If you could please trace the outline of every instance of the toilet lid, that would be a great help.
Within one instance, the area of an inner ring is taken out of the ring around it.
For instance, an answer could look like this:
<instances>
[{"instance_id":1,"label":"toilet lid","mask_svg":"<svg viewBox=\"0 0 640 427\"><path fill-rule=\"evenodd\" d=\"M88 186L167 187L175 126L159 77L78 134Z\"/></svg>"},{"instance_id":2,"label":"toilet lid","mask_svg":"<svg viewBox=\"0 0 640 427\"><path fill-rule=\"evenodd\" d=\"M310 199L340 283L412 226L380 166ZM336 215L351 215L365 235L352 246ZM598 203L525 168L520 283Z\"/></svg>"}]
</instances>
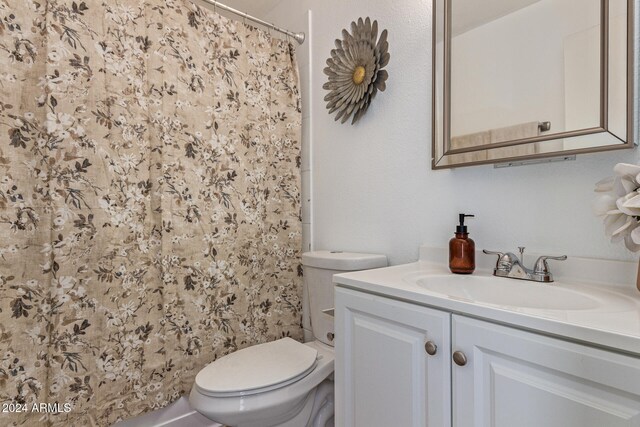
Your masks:
<instances>
[{"instance_id":1,"label":"toilet lid","mask_svg":"<svg viewBox=\"0 0 640 427\"><path fill-rule=\"evenodd\" d=\"M278 388L291 383L308 374L316 366L317 350L289 338L284 338L273 342L251 346L225 356L209 364L196 375L195 384L202 393L213 396L233 396L253 394Z\"/></svg>"}]
</instances>

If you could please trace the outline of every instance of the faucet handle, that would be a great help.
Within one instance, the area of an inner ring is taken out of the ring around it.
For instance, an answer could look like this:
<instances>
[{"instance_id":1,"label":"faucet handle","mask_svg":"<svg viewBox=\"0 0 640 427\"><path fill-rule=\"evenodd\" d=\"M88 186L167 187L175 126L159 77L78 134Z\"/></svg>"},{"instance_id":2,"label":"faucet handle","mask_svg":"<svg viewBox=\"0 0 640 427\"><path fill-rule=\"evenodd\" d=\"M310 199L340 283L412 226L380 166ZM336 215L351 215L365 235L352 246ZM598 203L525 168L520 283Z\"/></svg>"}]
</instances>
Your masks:
<instances>
[{"instance_id":1,"label":"faucet handle","mask_svg":"<svg viewBox=\"0 0 640 427\"><path fill-rule=\"evenodd\" d=\"M490 251L485 249L484 248L483 253L490 255L496 255L500 258L504 256L505 254L504 252Z\"/></svg>"},{"instance_id":2,"label":"faucet handle","mask_svg":"<svg viewBox=\"0 0 640 427\"><path fill-rule=\"evenodd\" d=\"M508 272L515 261L517 261L517 257L513 254L509 252L510 253L491 251L485 249L483 252L489 255L497 255L498 257L496 265L495 270L499 270L501 271Z\"/></svg>"},{"instance_id":3,"label":"faucet handle","mask_svg":"<svg viewBox=\"0 0 640 427\"><path fill-rule=\"evenodd\" d=\"M549 273L549 268L547 260L554 260L563 261L567 259L566 255L562 256L556 256L558 257L550 256L540 256L535 264L534 271L535 274L545 274Z\"/></svg>"}]
</instances>

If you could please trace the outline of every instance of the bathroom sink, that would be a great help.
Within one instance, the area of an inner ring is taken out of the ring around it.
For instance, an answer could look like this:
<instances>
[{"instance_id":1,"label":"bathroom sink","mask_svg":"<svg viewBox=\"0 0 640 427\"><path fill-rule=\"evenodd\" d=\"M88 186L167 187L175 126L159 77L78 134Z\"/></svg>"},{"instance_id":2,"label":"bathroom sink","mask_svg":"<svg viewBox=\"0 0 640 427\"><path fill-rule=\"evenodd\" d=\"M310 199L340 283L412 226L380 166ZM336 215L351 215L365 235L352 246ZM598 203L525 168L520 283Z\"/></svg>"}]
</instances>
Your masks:
<instances>
[{"instance_id":1,"label":"bathroom sink","mask_svg":"<svg viewBox=\"0 0 640 427\"><path fill-rule=\"evenodd\" d=\"M567 285L557 284L547 284L509 279L481 276L429 275L407 279L429 292L442 295L451 299L502 306L550 310L591 310L596 309L602 305L602 300L598 296L584 293Z\"/></svg>"}]
</instances>

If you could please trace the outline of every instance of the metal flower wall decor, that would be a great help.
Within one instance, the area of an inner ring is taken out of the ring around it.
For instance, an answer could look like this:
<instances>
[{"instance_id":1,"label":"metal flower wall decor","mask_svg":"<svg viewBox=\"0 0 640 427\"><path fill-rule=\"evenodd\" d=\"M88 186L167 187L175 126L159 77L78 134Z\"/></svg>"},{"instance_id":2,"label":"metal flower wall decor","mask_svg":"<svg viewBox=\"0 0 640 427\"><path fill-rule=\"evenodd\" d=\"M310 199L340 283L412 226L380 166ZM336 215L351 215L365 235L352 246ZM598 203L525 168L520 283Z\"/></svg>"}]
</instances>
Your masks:
<instances>
[{"instance_id":1,"label":"metal flower wall decor","mask_svg":"<svg viewBox=\"0 0 640 427\"><path fill-rule=\"evenodd\" d=\"M344 28L342 33L343 40L335 39L336 49L331 50L331 58L327 59L327 67L323 70L330 80L322 87L330 92L324 97L330 115L337 111L335 119L344 123L353 115L352 124L356 123L366 112L377 91L385 91L388 74L383 68L388 64L390 57L388 50L389 46L387 39L388 33L386 29L381 34L378 40L378 22L367 17L351 23L351 34Z\"/></svg>"}]
</instances>

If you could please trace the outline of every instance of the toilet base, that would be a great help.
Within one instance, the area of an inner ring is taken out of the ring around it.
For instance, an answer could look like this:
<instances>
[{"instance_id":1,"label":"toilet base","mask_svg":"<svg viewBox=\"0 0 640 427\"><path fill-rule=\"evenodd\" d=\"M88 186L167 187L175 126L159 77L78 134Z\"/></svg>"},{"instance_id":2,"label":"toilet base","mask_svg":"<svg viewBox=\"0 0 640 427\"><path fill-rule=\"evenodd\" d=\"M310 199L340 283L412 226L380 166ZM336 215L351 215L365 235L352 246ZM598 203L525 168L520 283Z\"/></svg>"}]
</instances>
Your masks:
<instances>
[{"instance_id":1,"label":"toilet base","mask_svg":"<svg viewBox=\"0 0 640 427\"><path fill-rule=\"evenodd\" d=\"M333 427L334 409L334 385L333 381L325 380L315 389L309 394L301 406L295 408L287 414L283 414L276 423L266 426L264 420L254 423L238 425L237 427L299 427L303 426L308 427ZM298 413L291 418L292 413L298 412Z\"/></svg>"},{"instance_id":2,"label":"toilet base","mask_svg":"<svg viewBox=\"0 0 640 427\"><path fill-rule=\"evenodd\" d=\"M334 383L330 380L325 380L313 390L303 399L286 413L271 418L267 420L263 418L258 421L238 424L232 427L333 427L334 409Z\"/></svg>"},{"instance_id":3,"label":"toilet base","mask_svg":"<svg viewBox=\"0 0 640 427\"><path fill-rule=\"evenodd\" d=\"M296 427L309 426L308 420L309 421L314 404L316 390L312 390L301 402L286 413L280 414L276 417L268 419L269 420L262 419L258 421L240 424L233 427Z\"/></svg>"}]
</instances>

